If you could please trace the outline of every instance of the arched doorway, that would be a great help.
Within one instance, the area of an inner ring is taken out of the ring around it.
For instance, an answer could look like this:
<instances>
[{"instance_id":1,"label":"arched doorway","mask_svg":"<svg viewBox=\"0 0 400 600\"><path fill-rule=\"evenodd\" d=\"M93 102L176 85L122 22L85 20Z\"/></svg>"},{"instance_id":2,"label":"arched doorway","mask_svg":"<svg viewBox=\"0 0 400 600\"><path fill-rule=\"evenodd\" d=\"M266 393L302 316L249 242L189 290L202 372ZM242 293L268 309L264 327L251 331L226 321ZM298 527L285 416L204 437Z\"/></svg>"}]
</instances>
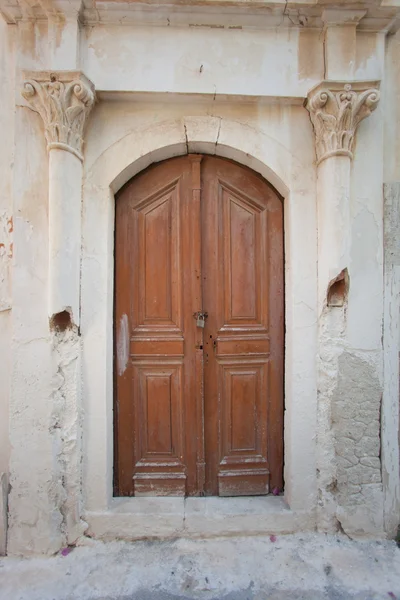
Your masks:
<instances>
[{"instance_id":1,"label":"arched doorway","mask_svg":"<svg viewBox=\"0 0 400 600\"><path fill-rule=\"evenodd\" d=\"M283 402L284 306L283 205L278 193L256 173L231 161L211 156L188 155L154 165L128 182L116 197L115 265L115 490L117 495L262 495L283 485Z\"/></svg>"}]
</instances>

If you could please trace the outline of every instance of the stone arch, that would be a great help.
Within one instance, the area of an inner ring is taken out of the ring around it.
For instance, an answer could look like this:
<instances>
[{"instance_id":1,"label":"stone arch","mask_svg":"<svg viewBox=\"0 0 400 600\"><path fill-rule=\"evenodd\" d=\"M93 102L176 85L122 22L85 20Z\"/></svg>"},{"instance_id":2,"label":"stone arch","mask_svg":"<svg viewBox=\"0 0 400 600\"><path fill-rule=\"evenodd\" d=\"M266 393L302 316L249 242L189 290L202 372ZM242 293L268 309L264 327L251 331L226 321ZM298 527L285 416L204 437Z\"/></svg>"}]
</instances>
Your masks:
<instances>
[{"instance_id":1,"label":"stone arch","mask_svg":"<svg viewBox=\"0 0 400 600\"><path fill-rule=\"evenodd\" d=\"M231 159L261 174L284 198L288 198L292 171L300 172L302 168L301 162L278 140L249 125L235 121L212 116L208 117L186 117L182 119L163 121L142 129L131 131L108 147L92 164L88 164L85 169L85 184L110 189L113 195L130 179L151 164L157 162L188 153L198 153L209 154Z\"/></svg>"}]
</instances>

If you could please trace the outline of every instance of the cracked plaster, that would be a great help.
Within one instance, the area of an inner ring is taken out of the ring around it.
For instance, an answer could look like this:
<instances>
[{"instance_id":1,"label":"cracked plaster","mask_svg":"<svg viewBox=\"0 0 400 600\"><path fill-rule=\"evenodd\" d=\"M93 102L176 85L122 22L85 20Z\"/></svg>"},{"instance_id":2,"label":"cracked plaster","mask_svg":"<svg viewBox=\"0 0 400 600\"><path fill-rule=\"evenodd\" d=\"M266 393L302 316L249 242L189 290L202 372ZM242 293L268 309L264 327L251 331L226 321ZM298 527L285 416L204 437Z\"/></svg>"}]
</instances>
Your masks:
<instances>
[{"instance_id":1,"label":"cracked plaster","mask_svg":"<svg viewBox=\"0 0 400 600\"><path fill-rule=\"evenodd\" d=\"M80 397L80 340L76 326L63 332L53 333L52 338L53 354L57 370L54 376L53 405L49 430L53 440L55 461L55 471L59 489L58 505L62 518L61 528L67 544L74 544L88 526L81 520L82 508L82 475L81 471L82 455L82 411Z\"/></svg>"},{"instance_id":2,"label":"cracked plaster","mask_svg":"<svg viewBox=\"0 0 400 600\"><path fill-rule=\"evenodd\" d=\"M376 535L383 535L383 511L375 509L379 500L381 505L383 497L380 455L380 411L382 392L382 387L375 370L374 364L345 350L338 358L338 366L337 385L332 396L332 424L337 461L336 472L336 498L339 506L338 511L342 523L346 519L345 531L349 535L359 535L363 527L371 531L371 522Z\"/></svg>"}]
</instances>

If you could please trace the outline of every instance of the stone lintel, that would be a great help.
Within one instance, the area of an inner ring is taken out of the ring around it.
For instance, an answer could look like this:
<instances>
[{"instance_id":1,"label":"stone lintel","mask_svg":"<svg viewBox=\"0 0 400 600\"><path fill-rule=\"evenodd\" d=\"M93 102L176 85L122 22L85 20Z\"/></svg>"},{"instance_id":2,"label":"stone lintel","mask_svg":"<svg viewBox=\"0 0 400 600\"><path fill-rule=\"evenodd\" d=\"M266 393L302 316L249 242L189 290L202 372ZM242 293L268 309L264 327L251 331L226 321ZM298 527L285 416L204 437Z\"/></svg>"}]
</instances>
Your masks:
<instances>
[{"instance_id":1,"label":"stone lintel","mask_svg":"<svg viewBox=\"0 0 400 600\"><path fill-rule=\"evenodd\" d=\"M381 31L394 33L400 27L399 6L395 0L387 0L380 2L369 0L360 0L355 3L324 0L324 2L305 0L297 0L290 2L261 0L256 2L244 0L150 0L139 2L135 0L97 0L95 4L90 3L82 3L77 0L40 0L36 2L28 2L24 0L0 0L0 13L8 23L15 23L22 20L65 20L77 19L86 25L127 23L138 25L146 25L178 26L187 25L270 28L279 27L321 29L324 25L323 14L328 14L325 18L334 21L339 19L341 24L348 19L358 19L360 13L364 13L359 22L359 29L376 32ZM350 3L355 10L346 8ZM331 15L325 12L330 11Z\"/></svg>"}]
</instances>

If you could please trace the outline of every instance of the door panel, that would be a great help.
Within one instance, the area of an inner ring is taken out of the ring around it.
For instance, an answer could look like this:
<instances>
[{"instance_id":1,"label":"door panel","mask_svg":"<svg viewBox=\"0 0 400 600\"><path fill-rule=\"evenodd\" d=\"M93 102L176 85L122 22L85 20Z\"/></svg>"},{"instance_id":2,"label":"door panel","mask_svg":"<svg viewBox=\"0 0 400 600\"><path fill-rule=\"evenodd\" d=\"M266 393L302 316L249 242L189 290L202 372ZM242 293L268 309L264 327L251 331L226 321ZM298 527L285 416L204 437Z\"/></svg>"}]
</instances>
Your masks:
<instances>
[{"instance_id":1,"label":"door panel","mask_svg":"<svg viewBox=\"0 0 400 600\"><path fill-rule=\"evenodd\" d=\"M268 494L271 485L282 487L282 432L283 391L282 386L283 328L283 245L282 204L275 191L256 175L237 165L221 159L206 157L202 164L203 250L204 305L209 315L204 332L205 346L204 382L205 389L206 493L213 495L251 495ZM274 433L278 438L272 442L270 438Z\"/></svg>"},{"instance_id":2,"label":"door panel","mask_svg":"<svg viewBox=\"0 0 400 600\"><path fill-rule=\"evenodd\" d=\"M182 459L183 454L182 365L170 366L164 363L157 366L133 366L133 380L136 384L133 393L135 399L136 417L135 421L140 424L136 432L135 457L135 468L133 477L134 491L135 495L184 495L186 481L185 466Z\"/></svg>"},{"instance_id":3,"label":"door panel","mask_svg":"<svg viewBox=\"0 0 400 600\"><path fill-rule=\"evenodd\" d=\"M193 312L201 308L201 296L196 289L196 281L192 282L196 256L194 244L200 242L200 235L194 235L200 220L193 210L193 163L198 161L183 157L153 167L131 181L120 193L116 203L116 236L115 259L116 268L115 295L116 323L125 321L128 341L123 342L123 332L116 327L117 360L124 343L128 345L126 364L117 364L116 377L117 447L118 493L122 495L187 495L197 489L197 445L184 432L196 428L196 375L194 366L196 355L196 334Z\"/></svg>"},{"instance_id":4,"label":"door panel","mask_svg":"<svg viewBox=\"0 0 400 600\"><path fill-rule=\"evenodd\" d=\"M283 226L281 201L274 190L257 175L232 162L214 157L186 156L155 165L129 182L118 196L116 204L115 288L116 386L116 442L115 446L116 490L117 495L243 495L266 494L273 487L282 487L283 451ZM208 312L204 328L197 326L197 312Z\"/></svg>"},{"instance_id":5,"label":"door panel","mask_svg":"<svg viewBox=\"0 0 400 600\"><path fill-rule=\"evenodd\" d=\"M137 262L135 266L138 276L138 293L133 296L137 304L132 314L137 336L141 331L152 332L158 335L166 327L171 334L174 329L176 333L182 334L182 306L181 289L182 283L180 274L182 265L181 244L181 234L179 225L183 191L179 179L160 192L149 196L132 208L137 227Z\"/></svg>"}]
</instances>

